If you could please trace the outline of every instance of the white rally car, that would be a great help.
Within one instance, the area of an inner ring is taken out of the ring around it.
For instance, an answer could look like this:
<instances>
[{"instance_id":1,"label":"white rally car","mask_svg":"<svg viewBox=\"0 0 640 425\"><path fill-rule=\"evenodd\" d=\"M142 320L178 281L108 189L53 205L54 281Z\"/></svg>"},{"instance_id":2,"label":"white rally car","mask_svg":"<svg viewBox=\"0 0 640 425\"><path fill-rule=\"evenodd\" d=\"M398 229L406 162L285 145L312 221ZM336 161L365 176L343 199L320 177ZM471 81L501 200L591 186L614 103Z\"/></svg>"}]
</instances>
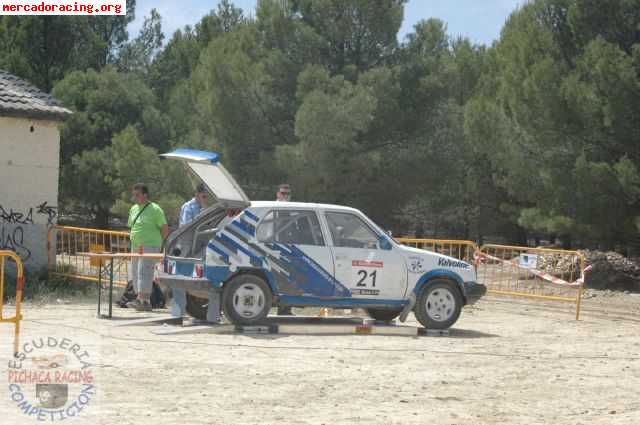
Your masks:
<instances>
[{"instance_id":1,"label":"white rally car","mask_svg":"<svg viewBox=\"0 0 640 425\"><path fill-rule=\"evenodd\" d=\"M187 313L199 318L205 318L209 291L222 291L222 308L227 318L237 325L257 324L267 316L272 306L310 306L336 308L364 308L373 319L390 320L398 316L403 322L411 310L425 328L440 329L448 328L456 322L464 305L473 303L485 294L486 287L476 282L475 268L466 262L450 257L398 244L359 210L343 206L309 203L264 201L251 202L237 183L220 163L217 153L180 149L161 156L183 161L190 172L200 179L217 198L216 203L202 211L193 222L176 230L168 237L164 249L163 271L158 276L161 284L187 290Z\"/></svg>"}]
</instances>

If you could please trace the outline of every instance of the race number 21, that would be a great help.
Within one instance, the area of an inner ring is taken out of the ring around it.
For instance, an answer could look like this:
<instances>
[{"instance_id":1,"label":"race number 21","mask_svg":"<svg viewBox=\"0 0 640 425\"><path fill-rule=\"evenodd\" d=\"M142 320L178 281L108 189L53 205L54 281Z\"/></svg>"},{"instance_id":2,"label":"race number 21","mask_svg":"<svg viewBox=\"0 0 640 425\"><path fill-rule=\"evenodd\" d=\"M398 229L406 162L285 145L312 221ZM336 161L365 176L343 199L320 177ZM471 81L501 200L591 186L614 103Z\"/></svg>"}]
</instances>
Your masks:
<instances>
[{"instance_id":1,"label":"race number 21","mask_svg":"<svg viewBox=\"0 0 640 425\"><path fill-rule=\"evenodd\" d=\"M377 274L376 270L369 272L366 270L358 270L357 273L359 279L357 282L356 286L361 287L365 287L369 286L371 287L375 287Z\"/></svg>"},{"instance_id":2,"label":"race number 21","mask_svg":"<svg viewBox=\"0 0 640 425\"><path fill-rule=\"evenodd\" d=\"M356 287L369 287L376 288L377 269L383 268L383 261L357 260L352 260L352 266L355 273L354 280Z\"/></svg>"}]
</instances>

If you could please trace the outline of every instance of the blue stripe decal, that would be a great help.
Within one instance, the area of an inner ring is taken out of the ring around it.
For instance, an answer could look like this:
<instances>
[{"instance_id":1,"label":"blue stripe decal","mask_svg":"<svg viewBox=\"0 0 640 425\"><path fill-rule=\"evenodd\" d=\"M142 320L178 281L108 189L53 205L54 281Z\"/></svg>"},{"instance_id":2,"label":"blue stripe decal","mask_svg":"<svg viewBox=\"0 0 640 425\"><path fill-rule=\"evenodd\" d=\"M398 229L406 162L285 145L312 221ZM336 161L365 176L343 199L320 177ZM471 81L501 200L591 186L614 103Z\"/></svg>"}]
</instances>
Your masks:
<instances>
[{"instance_id":1,"label":"blue stripe decal","mask_svg":"<svg viewBox=\"0 0 640 425\"><path fill-rule=\"evenodd\" d=\"M205 276L214 287L218 288L221 286L222 282L226 280L230 273L229 266L205 266Z\"/></svg>"},{"instance_id":2,"label":"blue stripe decal","mask_svg":"<svg viewBox=\"0 0 640 425\"><path fill-rule=\"evenodd\" d=\"M225 263L229 264L229 258L228 254L218 247L213 242L209 242L209 243L207 247L217 253Z\"/></svg>"},{"instance_id":3,"label":"blue stripe decal","mask_svg":"<svg viewBox=\"0 0 640 425\"><path fill-rule=\"evenodd\" d=\"M249 228L251 232L252 232L254 236L256 231L256 227L254 224L250 223L241 216L240 215L239 220L240 222Z\"/></svg>"},{"instance_id":4,"label":"blue stripe decal","mask_svg":"<svg viewBox=\"0 0 640 425\"><path fill-rule=\"evenodd\" d=\"M275 279L273 274L270 270L263 269L264 272L267 278L268 283L271 288L273 293L275 294L279 294L279 291L276 279Z\"/></svg>"},{"instance_id":5,"label":"blue stripe decal","mask_svg":"<svg viewBox=\"0 0 640 425\"><path fill-rule=\"evenodd\" d=\"M279 261L279 266L289 273L289 292L282 288L280 288L291 295L291 288L295 288L296 293L301 292L315 296L328 297L346 297L351 296L351 291L334 278L332 273L327 272L321 265L316 262L303 251L292 244L270 243L269 247L280 252Z\"/></svg>"},{"instance_id":6,"label":"blue stripe decal","mask_svg":"<svg viewBox=\"0 0 640 425\"><path fill-rule=\"evenodd\" d=\"M236 219L231 222L231 224L245 233L252 237L255 236L255 228L251 225L245 221Z\"/></svg>"},{"instance_id":7,"label":"blue stripe decal","mask_svg":"<svg viewBox=\"0 0 640 425\"><path fill-rule=\"evenodd\" d=\"M261 267L263 263L262 258L257 256L249 250L241 245L240 244L223 233L220 233L219 237L223 241L230 245L234 248L250 257L250 263L256 267Z\"/></svg>"},{"instance_id":8,"label":"blue stripe decal","mask_svg":"<svg viewBox=\"0 0 640 425\"><path fill-rule=\"evenodd\" d=\"M407 300L395 300L373 299L351 298L326 299L307 296L300 296L280 295L280 303L284 305L301 305L310 306L333 307L337 308L344 307L380 306L384 306L397 307L407 305L409 301Z\"/></svg>"},{"instance_id":9,"label":"blue stripe decal","mask_svg":"<svg viewBox=\"0 0 640 425\"><path fill-rule=\"evenodd\" d=\"M249 211L248 210L244 210L244 214L243 215L252 220L256 222L256 224L259 220L260 219Z\"/></svg>"}]
</instances>

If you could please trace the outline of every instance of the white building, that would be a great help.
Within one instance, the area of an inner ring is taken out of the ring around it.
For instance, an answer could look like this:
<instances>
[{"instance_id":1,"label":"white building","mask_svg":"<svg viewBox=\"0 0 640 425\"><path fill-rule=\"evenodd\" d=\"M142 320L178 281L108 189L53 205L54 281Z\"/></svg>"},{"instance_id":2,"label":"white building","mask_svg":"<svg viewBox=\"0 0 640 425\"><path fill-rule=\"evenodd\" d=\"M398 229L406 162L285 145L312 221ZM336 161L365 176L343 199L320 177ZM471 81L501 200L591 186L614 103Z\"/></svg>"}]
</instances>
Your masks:
<instances>
[{"instance_id":1,"label":"white building","mask_svg":"<svg viewBox=\"0 0 640 425\"><path fill-rule=\"evenodd\" d=\"M72 113L52 97L19 78L0 70L0 249L8 249L18 253L28 268L34 270L47 264L46 245L47 225L55 223L57 214L58 194L60 135L57 125Z\"/></svg>"}]
</instances>

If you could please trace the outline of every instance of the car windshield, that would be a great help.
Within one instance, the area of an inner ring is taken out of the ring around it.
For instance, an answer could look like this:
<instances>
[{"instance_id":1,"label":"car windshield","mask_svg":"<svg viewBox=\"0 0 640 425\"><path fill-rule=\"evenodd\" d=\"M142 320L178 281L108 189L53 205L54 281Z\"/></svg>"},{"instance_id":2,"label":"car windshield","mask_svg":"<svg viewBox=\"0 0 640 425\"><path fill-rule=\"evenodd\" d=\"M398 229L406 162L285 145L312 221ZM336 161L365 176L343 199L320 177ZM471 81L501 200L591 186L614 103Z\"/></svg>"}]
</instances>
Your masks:
<instances>
[{"instance_id":1,"label":"car windshield","mask_svg":"<svg viewBox=\"0 0 640 425\"><path fill-rule=\"evenodd\" d=\"M335 246L361 248L373 248L377 247L379 238L377 234L359 217L352 213L327 212L326 217L333 240Z\"/></svg>"}]
</instances>

